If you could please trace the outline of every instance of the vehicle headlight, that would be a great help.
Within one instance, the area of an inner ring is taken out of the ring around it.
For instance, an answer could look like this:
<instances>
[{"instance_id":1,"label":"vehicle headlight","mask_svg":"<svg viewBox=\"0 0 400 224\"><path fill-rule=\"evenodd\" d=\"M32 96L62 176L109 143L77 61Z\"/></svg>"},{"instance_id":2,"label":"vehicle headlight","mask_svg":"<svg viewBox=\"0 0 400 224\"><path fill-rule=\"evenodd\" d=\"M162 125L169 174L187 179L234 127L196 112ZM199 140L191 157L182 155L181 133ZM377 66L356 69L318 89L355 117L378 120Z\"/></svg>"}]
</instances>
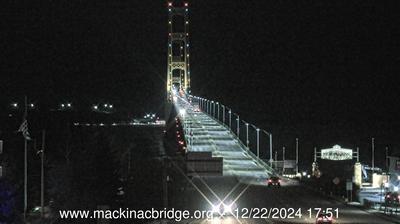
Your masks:
<instances>
[{"instance_id":1,"label":"vehicle headlight","mask_svg":"<svg viewBox=\"0 0 400 224\"><path fill-rule=\"evenodd\" d=\"M220 204L216 205L212 205L212 212L215 213L220 213Z\"/></svg>"},{"instance_id":2,"label":"vehicle headlight","mask_svg":"<svg viewBox=\"0 0 400 224\"><path fill-rule=\"evenodd\" d=\"M225 203L224 206L224 213L231 213L232 211L232 204L226 205Z\"/></svg>"}]
</instances>

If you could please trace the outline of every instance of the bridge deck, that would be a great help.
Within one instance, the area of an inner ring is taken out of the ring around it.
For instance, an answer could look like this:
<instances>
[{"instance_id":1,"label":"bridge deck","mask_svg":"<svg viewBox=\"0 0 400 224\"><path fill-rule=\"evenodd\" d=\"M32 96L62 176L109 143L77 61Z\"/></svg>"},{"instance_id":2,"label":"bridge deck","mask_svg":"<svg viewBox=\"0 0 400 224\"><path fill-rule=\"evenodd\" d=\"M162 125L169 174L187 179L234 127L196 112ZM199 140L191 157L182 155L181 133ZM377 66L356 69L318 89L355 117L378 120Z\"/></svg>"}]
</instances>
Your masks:
<instances>
[{"instance_id":1,"label":"bridge deck","mask_svg":"<svg viewBox=\"0 0 400 224\"><path fill-rule=\"evenodd\" d=\"M224 125L198 109L197 109L183 97L177 97L174 104L178 112L178 115L181 120L183 125L186 130L185 138L187 145L189 151L203 151L212 152L213 157L223 157L223 176L236 176L240 178L268 178L274 171L266 164L249 151L231 131Z\"/></svg>"}]
</instances>

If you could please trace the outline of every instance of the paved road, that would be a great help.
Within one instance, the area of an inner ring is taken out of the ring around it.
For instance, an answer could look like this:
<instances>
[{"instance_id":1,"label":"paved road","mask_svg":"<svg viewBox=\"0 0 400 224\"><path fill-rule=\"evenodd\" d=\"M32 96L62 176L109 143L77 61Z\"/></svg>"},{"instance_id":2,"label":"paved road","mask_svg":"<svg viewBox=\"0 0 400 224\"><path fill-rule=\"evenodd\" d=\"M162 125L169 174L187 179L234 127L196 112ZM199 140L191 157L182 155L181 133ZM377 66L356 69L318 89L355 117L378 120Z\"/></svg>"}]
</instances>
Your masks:
<instances>
[{"instance_id":1,"label":"paved road","mask_svg":"<svg viewBox=\"0 0 400 224\"><path fill-rule=\"evenodd\" d=\"M249 223L253 224L264 223L315 223L315 208L332 208L332 210L338 209L338 218L336 218L334 223L353 223L378 224L395 223L392 221L366 212L356 207L347 206L336 201L326 199L306 189L302 185L290 183L285 183L279 188L270 188L264 185L251 185L238 183L234 178L223 178L218 178L194 179L192 183L197 186L189 189L181 196L190 198L187 202L187 208L203 210L211 207L207 200L198 192L201 191L213 204L218 201L215 194L221 199L227 196L225 201L231 201L237 199L236 203L238 208L238 214L244 215L246 209L259 208L259 209L266 208L282 208L287 209L292 208L296 211L301 210L302 217L289 218L285 219L246 218L241 218L237 219L231 217L208 220L205 219L199 220L194 219L180 222L182 223ZM310 216L308 209L313 209ZM227 194L232 190L231 194Z\"/></svg>"}]
</instances>

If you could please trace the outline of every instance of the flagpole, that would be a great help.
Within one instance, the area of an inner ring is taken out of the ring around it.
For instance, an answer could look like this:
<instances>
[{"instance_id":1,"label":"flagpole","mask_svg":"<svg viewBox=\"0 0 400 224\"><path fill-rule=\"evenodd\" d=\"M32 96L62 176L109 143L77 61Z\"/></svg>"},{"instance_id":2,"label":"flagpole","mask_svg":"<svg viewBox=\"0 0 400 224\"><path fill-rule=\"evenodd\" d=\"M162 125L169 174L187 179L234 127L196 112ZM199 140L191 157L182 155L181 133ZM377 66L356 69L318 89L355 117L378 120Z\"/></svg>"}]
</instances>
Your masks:
<instances>
[{"instance_id":1,"label":"flagpole","mask_svg":"<svg viewBox=\"0 0 400 224\"><path fill-rule=\"evenodd\" d=\"M42 135L42 146L41 163L41 217L43 220L44 216L44 165L45 147L45 130L43 130Z\"/></svg>"},{"instance_id":2,"label":"flagpole","mask_svg":"<svg viewBox=\"0 0 400 224\"><path fill-rule=\"evenodd\" d=\"M24 136L24 220L26 223L27 202L28 204L27 199L27 140ZM24 119L25 121L27 118L27 96L25 96L24 103L25 104Z\"/></svg>"}]
</instances>

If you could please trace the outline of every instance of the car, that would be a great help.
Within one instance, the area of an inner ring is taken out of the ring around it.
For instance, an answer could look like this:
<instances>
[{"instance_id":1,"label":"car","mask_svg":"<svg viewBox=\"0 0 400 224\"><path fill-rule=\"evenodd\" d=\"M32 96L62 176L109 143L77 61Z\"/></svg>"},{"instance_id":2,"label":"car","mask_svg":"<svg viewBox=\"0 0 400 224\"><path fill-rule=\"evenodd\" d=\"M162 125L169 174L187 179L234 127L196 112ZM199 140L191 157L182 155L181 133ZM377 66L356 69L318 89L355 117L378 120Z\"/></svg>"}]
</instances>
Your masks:
<instances>
[{"instance_id":1,"label":"car","mask_svg":"<svg viewBox=\"0 0 400 224\"><path fill-rule=\"evenodd\" d=\"M281 179L279 177L275 176L271 176L268 180L267 182L268 186L268 187L273 186L275 186L280 187L281 183Z\"/></svg>"},{"instance_id":2,"label":"car","mask_svg":"<svg viewBox=\"0 0 400 224\"><path fill-rule=\"evenodd\" d=\"M325 213L321 212L320 212L317 217L316 222L316 224L332 224L333 222L333 220L331 216Z\"/></svg>"},{"instance_id":3,"label":"car","mask_svg":"<svg viewBox=\"0 0 400 224\"><path fill-rule=\"evenodd\" d=\"M385 195L385 203L392 204L399 204L400 202L400 196L398 192L387 192Z\"/></svg>"}]
</instances>

